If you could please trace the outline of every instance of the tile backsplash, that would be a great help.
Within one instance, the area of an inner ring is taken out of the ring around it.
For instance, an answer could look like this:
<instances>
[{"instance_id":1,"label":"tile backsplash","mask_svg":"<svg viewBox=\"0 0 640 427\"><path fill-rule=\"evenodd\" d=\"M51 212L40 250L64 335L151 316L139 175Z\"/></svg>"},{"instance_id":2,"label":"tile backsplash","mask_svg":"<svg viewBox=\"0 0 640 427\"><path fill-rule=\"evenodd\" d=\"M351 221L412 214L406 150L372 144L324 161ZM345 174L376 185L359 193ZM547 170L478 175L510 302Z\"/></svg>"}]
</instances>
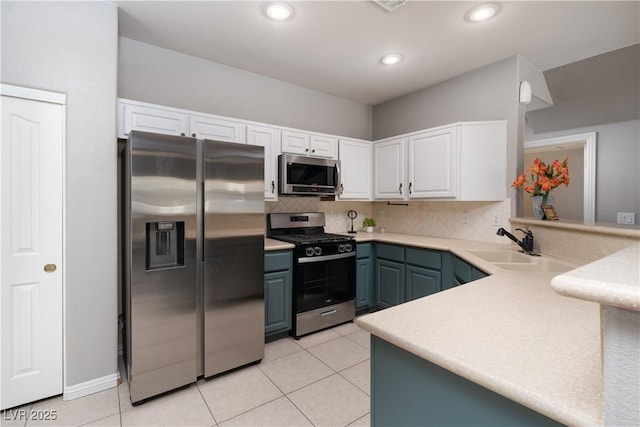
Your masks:
<instances>
[{"instance_id":1,"label":"tile backsplash","mask_svg":"<svg viewBox=\"0 0 640 427\"><path fill-rule=\"evenodd\" d=\"M376 231L381 231L382 227L387 232L471 240L506 243L505 238L496 235L496 230L501 226L509 229L509 219L511 215L511 199L500 202L455 202L413 201L405 205L389 205L385 202L347 201L326 202L314 197L280 197L279 202L266 202L266 212L324 212L326 220L326 232L346 232L350 226L350 221L347 217L347 211L352 209L359 213L353 228L360 231L363 217L373 217L377 223ZM494 215L500 221L500 225L493 225Z\"/></svg>"}]
</instances>

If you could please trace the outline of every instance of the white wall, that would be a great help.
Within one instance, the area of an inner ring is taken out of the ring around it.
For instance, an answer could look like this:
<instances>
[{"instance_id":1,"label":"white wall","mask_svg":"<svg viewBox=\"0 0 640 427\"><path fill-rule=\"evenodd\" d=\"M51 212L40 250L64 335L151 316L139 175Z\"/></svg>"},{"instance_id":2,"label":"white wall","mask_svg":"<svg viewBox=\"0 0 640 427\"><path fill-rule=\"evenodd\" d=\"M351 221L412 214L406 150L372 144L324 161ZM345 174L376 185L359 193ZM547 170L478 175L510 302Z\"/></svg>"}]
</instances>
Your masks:
<instances>
[{"instance_id":1,"label":"white wall","mask_svg":"<svg viewBox=\"0 0 640 427\"><path fill-rule=\"evenodd\" d=\"M319 132L371 140L372 118L372 107L267 77L126 38L120 38L118 96L124 98L232 117Z\"/></svg>"},{"instance_id":2,"label":"white wall","mask_svg":"<svg viewBox=\"0 0 640 427\"><path fill-rule=\"evenodd\" d=\"M115 111L117 68L117 7L108 2L12 2L2 1L2 28L1 75L3 83L67 93L66 152L66 240L67 244L66 273L66 386L74 385L112 374L117 371L116 240L116 134Z\"/></svg>"}]
</instances>

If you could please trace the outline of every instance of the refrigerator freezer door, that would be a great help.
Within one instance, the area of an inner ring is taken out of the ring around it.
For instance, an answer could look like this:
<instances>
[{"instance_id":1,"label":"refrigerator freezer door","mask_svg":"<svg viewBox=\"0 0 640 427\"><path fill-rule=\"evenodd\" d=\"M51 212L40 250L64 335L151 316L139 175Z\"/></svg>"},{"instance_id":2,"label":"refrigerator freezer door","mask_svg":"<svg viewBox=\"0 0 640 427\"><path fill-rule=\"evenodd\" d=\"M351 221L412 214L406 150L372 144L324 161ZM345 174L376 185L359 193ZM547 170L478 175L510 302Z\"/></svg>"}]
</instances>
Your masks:
<instances>
[{"instance_id":1,"label":"refrigerator freezer door","mask_svg":"<svg viewBox=\"0 0 640 427\"><path fill-rule=\"evenodd\" d=\"M125 312L127 351L126 356L131 399L133 403L196 381L196 187L196 139L161 135L132 131L127 145L124 159L125 249Z\"/></svg>"},{"instance_id":2,"label":"refrigerator freezer door","mask_svg":"<svg viewBox=\"0 0 640 427\"><path fill-rule=\"evenodd\" d=\"M262 359L264 352L264 153L263 147L204 140L204 147L204 322L204 376L208 377Z\"/></svg>"}]
</instances>

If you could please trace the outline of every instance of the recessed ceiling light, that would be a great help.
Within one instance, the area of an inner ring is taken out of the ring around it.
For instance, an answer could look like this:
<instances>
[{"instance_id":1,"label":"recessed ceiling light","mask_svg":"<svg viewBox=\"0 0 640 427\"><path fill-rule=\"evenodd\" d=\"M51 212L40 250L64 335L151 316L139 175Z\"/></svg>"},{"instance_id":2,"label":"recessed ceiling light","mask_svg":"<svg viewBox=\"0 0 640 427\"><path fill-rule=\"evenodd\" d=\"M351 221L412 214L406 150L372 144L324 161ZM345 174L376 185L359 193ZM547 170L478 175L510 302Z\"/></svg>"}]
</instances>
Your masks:
<instances>
[{"instance_id":1,"label":"recessed ceiling light","mask_svg":"<svg viewBox=\"0 0 640 427\"><path fill-rule=\"evenodd\" d=\"M284 2L268 2L264 7L264 11L267 16L272 19L278 21L283 21L289 19L293 13L293 8L288 4Z\"/></svg>"},{"instance_id":2,"label":"recessed ceiling light","mask_svg":"<svg viewBox=\"0 0 640 427\"><path fill-rule=\"evenodd\" d=\"M481 22L488 20L492 18L497 15L500 11L500 5L497 3L486 3L474 7L468 11L465 17L469 21L474 23Z\"/></svg>"},{"instance_id":3,"label":"recessed ceiling light","mask_svg":"<svg viewBox=\"0 0 640 427\"><path fill-rule=\"evenodd\" d=\"M402 61L404 57L400 54L388 54L383 56L380 60L383 64L388 65L393 65L398 63Z\"/></svg>"}]
</instances>

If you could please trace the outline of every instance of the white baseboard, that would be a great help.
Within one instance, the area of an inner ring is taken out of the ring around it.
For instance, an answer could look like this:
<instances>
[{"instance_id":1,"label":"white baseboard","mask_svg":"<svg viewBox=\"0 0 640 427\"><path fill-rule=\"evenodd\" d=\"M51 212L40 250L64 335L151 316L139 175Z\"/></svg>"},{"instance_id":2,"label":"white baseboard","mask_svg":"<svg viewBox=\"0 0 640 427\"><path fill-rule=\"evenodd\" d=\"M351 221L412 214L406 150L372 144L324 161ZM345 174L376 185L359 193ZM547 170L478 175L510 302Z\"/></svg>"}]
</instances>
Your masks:
<instances>
[{"instance_id":1,"label":"white baseboard","mask_svg":"<svg viewBox=\"0 0 640 427\"><path fill-rule=\"evenodd\" d=\"M115 387L118 385L118 373L114 373L109 375L71 386L65 386L63 394L63 401L71 400L79 398Z\"/></svg>"}]
</instances>

